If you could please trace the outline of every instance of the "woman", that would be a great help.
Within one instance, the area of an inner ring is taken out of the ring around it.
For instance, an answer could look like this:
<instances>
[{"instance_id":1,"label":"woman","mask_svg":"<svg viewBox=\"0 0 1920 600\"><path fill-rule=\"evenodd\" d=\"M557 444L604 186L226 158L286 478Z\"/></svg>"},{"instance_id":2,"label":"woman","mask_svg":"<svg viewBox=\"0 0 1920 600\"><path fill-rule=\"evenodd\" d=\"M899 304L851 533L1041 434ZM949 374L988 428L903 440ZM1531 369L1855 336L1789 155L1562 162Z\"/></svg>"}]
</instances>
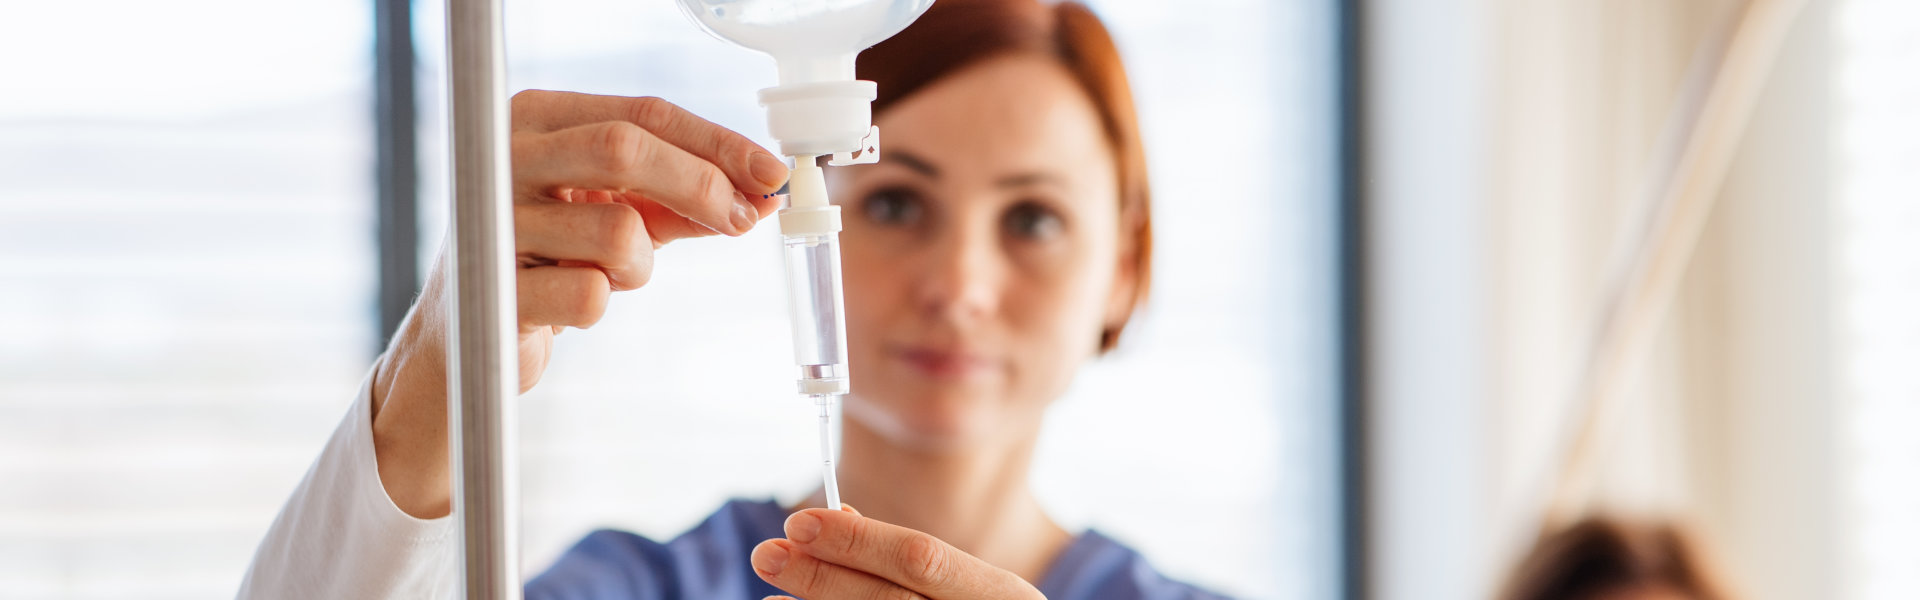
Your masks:
<instances>
[{"instance_id":1,"label":"woman","mask_svg":"<svg viewBox=\"0 0 1920 600\"><path fill-rule=\"evenodd\" d=\"M1095 532L1069 533L1044 514L1025 483L1044 408L1063 393L1080 365L1112 348L1147 286L1150 241L1145 164L1123 68L1105 29L1084 6L1023 0L941 0L909 29L861 55L857 73L880 86L874 110L888 143L879 164L830 170L829 189L846 214L842 236L853 394L845 402L840 480L844 493L863 502L861 509L825 510L820 492L795 507L734 500L689 533L663 544L624 532L595 531L526 585L527 597L756 598L783 592L810 599L897 597L1107 599L1212 597L1154 572L1138 554ZM661 101L527 91L512 103L522 391L536 384L562 327L588 327L601 316L609 292L644 286L656 247L682 237L743 233L776 208L786 167L752 143ZM410 596L444 594L453 573L443 351L445 283L437 271L358 402L262 544L241 595Z\"/></svg>"}]
</instances>

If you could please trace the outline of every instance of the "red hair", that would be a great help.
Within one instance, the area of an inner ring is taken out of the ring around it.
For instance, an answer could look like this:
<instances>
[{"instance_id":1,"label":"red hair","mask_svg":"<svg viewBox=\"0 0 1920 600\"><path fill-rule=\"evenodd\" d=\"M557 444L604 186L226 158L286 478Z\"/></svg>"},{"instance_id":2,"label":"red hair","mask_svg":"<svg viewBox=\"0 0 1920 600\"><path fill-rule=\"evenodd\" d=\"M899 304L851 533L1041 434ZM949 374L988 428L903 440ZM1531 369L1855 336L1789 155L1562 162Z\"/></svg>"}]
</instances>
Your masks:
<instances>
[{"instance_id":1,"label":"red hair","mask_svg":"<svg viewBox=\"0 0 1920 600\"><path fill-rule=\"evenodd\" d=\"M1127 315L1147 296L1151 262L1151 234L1147 170L1132 97L1119 52L1106 28L1088 7L1076 2L1043 3L1038 0L938 0L906 30L860 54L856 67L858 78L877 82L878 95L873 105L876 116L930 84L987 59L1013 54L1045 57L1064 67L1095 106L1116 166L1123 240L1131 240L1133 266L1137 269L1136 288ZM1120 322L1104 324L1098 345L1103 353L1115 347L1128 318L1122 317Z\"/></svg>"}]
</instances>

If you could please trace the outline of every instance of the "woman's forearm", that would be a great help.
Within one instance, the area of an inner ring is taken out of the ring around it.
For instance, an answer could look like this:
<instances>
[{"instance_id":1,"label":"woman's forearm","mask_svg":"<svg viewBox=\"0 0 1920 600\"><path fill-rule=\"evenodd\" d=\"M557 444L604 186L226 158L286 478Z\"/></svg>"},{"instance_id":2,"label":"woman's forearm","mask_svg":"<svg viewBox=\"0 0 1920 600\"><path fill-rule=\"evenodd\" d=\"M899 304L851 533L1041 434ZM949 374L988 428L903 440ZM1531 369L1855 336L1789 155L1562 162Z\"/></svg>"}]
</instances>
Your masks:
<instances>
[{"instance_id":1,"label":"woman's forearm","mask_svg":"<svg viewBox=\"0 0 1920 600\"><path fill-rule=\"evenodd\" d=\"M380 482L395 505L412 517L431 519L450 514L451 478L449 458L444 314L435 309L441 306L438 277L433 277L375 370L372 392L373 439Z\"/></svg>"}]
</instances>

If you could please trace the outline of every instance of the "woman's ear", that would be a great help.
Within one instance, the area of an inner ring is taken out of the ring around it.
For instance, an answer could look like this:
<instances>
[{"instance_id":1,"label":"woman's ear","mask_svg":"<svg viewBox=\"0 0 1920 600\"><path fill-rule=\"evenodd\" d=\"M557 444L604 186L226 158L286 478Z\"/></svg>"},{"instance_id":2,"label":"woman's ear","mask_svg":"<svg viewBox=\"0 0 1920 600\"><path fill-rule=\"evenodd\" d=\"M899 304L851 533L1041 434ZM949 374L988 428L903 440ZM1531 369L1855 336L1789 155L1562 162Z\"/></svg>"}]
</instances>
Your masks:
<instances>
[{"instance_id":1,"label":"woman's ear","mask_svg":"<svg viewBox=\"0 0 1920 600\"><path fill-rule=\"evenodd\" d=\"M1113 281L1103 316L1099 348L1099 352L1103 354L1112 350L1117 345L1120 332L1130 319L1140 298L1144 275L1142 261L1142 235L1138 230L1140 226L1130 214L1122 218L1128 225L1118 241Z\"/></svg>"}]
</instances>

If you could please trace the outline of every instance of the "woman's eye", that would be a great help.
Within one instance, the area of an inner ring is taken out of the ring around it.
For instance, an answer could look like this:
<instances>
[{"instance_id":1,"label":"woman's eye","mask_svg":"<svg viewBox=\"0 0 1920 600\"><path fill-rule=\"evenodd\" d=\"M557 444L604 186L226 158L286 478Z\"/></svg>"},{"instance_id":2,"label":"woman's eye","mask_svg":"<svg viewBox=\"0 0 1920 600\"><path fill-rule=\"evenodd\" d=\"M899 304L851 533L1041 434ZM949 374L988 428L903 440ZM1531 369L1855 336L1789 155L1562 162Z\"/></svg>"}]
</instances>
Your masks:
<instances>
[{"instance_id":1,"label":"woman's eye","mask_svg":"<svg viewBox=\"0 0 1920 600\"><path fill-rule=\"evenodd\" d=\"M1030 202L1017 205L1006 215L1006 226L1009 232L1017 237L1036 240L1051 239L1061 234L1065 225L1063 219L1054 211L1037 203Z\"/></svg>"},{"instance_id":2,"label":"woman's eye","mask_svg":"<svg viewBox=\"0 0 1920 600\"><path fill-rule=\"evenodd\" d=\"M917 222L921 219L924 207L920 198L914 193L908 190L896 188L889 188L876 191L868 195L861 204L861 210L867 219L875 223L886 225L909 225Z\"/></svg>"}]
</instances>

